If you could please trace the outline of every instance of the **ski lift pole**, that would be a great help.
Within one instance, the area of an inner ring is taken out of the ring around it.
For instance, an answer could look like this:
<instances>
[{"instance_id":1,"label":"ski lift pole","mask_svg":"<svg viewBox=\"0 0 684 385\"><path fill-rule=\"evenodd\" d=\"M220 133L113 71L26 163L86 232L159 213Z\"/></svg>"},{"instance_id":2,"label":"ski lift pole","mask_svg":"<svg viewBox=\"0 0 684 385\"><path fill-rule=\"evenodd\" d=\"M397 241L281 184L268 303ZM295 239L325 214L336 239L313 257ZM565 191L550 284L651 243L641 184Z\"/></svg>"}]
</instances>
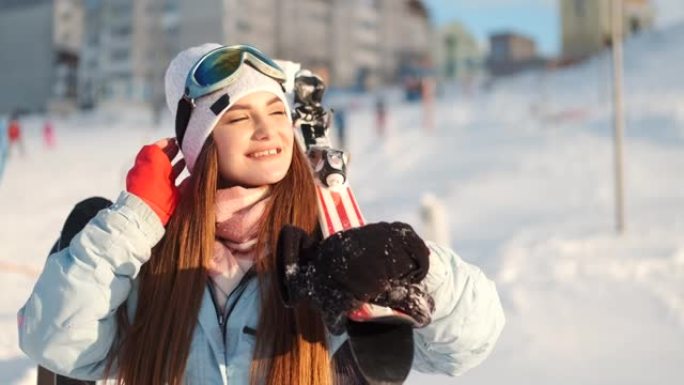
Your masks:
<instances>
[{"instance_id":1,"label":"ski lift pole","mask_svg":"<svg viewBox=\"0 0 684 385\"><path fill-rule=\"evenodd\" d=\"M623 154L623 141L625 121L624 114L623 87L623 0L612 0L612 46L613 68L614 104L614 149L615 183L615 209L616 229L619 234L623 234L625 227L624 201Z\"/></svg>"}]
</instances>

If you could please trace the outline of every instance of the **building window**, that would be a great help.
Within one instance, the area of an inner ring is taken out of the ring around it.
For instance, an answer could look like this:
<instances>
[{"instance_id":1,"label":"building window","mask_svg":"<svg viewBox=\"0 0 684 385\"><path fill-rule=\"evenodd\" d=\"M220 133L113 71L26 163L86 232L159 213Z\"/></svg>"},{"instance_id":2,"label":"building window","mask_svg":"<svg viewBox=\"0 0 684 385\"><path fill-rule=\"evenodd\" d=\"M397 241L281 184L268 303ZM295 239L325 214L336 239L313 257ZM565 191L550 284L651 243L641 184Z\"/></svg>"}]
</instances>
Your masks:
<instances>
[{"instance_id":1,"label":"building window","mask_svg":"<svg viewBox=\"0 0 684 385\"><path fill-rule=\"evenodd\" d=\"M112 4L110 9L111 14L115 16L122 17L127 17L131 15L131 3L119 3L117 4Z\"/></svg>"},{"instance_id":2,"label":"building window","mask_svg":"<svg viewBox=\"0 0 684 385\"><path fill-rule=\"evenodd\" d=\"M70 41L71 43L71 34L68 32L63 32L59 37L59 41L63 44L68 44Z\"/></svg>"},{"instance_id":3,"label":"building window","mask_svg":"<svg viewBox=\"0 0 684 385\"><path fill-rule=\"evenodd\" d=\"M505 42L498 41L493 43L492 48L492 58L497 61L504 61L506 60L508 56L508 52L507 45Z\"/></svg>"},{"instance_id":4,"label":"building window","mask_svg":"<svg viewBox=\"0 0 684 385\"><path fill-rule=\"evenodd\" d=\"M122 37L128 36L131 34L132 30L130 25L118 25L120 26L115 26L111 28L111 33L113 36Z\"/></svg>"},{"instance_id":5,"label":"building window","mask_svg":"<svg viewBox=\"0 0 684 385\"><path fill-rule=\"evenodd\" d=\"M112 50L110 57L112 61L123 61L128 59L129 57L129 52L127 48L122 48L124 49L118 49Z\"/></svg>"},{"instance_id":6,"label":"building window","mask_svg":"<svg viewBox=\"0 0 684 385\"><path fill-rule=\"evenodd\" d=\"M65 25L70 23L71 21L72 15L69 11L65 11L64 13L63 11L60 17L61 20L60 21Z\"/></svg>"},{"instance_id":7,"label":"building window","mask_svg":"<svg viewBox=\"0 0 684 385\"><path fill-rule=\"evenodd\" d=\"M574 2L575 14L579 17L584 17L586 14L586 0L574 0Z\"/></svg>"},{"instance_id":8,"label":"building window","mask_svg":"<svg viewBox=\"0 0 684 385\"><path fill-rule=\"evenodd\" d=\"M359 25L360 29L368 30L370 31L374 31L376 28L376 23L372 21L368 20L363 20L359 22Z\"/></svg>"},{"instance_id":9,"label":"building window","mask_svg":"<svg viewBox=\"0 0 684 385\"><path fill-rule=\"evenodd\" d=\"M92 32L88 34L87 42L88 40L88 45L93 46L95 46L99 44L99 34L97 33L92 33Z\"/></svg>"}]
</instances>

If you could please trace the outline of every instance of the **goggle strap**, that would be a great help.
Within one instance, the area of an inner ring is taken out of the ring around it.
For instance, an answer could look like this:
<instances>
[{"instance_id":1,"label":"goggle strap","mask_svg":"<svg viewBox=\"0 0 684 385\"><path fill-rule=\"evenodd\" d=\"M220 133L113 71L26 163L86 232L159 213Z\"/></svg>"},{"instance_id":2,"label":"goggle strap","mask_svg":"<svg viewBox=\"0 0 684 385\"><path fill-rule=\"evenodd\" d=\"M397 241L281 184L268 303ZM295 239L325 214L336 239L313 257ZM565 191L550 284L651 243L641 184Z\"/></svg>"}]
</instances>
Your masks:
<instances>
[{"instance_id":1,"label":"goggle strap","mask_svg":"<svg viewBox=\"0 0 684 385\"><path fill-rule=\"evenodd\" d=\"M179 147L183 148L182 147L183 141L187 128L191 115L193 108L192 101L183 96L178 102L177 109L175 127L176 136Z\"/></svg>"},{"instance_id":2,"label":"goggle strap","mask_svg":"<svg viewBox=\"0 0 684 385\"><path fill-rule=\"evenodd\" d=\"M230 103L230 98L228 94L223 94L217 101L212 104L210 108L213 113L218 116Z\"/></svg>"}]
</instances>

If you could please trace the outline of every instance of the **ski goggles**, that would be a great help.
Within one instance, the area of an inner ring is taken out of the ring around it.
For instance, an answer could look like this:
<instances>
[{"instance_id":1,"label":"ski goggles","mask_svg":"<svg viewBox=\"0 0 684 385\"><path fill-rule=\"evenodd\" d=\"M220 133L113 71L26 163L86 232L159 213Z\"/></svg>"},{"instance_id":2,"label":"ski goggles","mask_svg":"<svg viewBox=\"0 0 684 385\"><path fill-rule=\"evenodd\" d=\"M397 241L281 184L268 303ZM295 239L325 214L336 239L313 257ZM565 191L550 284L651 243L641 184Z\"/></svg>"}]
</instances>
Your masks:
<instances>
[{"instance_id":1,"label":"ski goggles","mask_svg":"<svg viewBox=\"0 0 684 385\"><path fill-rule=\"evenodd\" d=\"M204 96L228 86L237 80L244 65L249 65L265 75L274 79L282 85L286 80L286 74L279 65L265 54L256 48L248 45L234 45L217 48L207 53L192 67L187 76L183 95L178 104L176 119L176 135L179 143L181 143L197 98Z\"/></svg>"}]
</instances>

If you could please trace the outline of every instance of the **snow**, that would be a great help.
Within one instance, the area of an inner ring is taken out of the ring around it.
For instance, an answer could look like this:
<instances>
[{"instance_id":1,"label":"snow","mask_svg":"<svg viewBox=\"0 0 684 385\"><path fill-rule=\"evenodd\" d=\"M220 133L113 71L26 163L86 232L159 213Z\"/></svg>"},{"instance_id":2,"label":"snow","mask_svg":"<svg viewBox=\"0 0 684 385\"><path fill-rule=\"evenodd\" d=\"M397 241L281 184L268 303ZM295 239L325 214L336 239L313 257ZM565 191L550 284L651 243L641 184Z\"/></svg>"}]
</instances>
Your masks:
<instances>
[{"instance_id":1,"label":"snow","mask_svg":"<svg viewBox=\"0 0 684 385\"><path fill-rule=\"evenodd\" d=\"M457 379L412 373L408 384L458 384L675 384L684 381L684 236L684 82L679 65L684 57L684 25L678 25L631 40L626 47L627 128L625 142L626 233L618 235L614 229L612 128L608 56L599 57L579 67L561 71L528 73L467 95L450 86L435 107L437 126L431 131L422 130L421 106L402 103L396 96L388 99L388 133L384 139L375 137L372 96L361 97L348 116L350 179L368 221L399 220L411 222L420 234L427 230L421 223L421 199L432 193L445 207L451 245L464 259L480 266L496 282L507 315L507 325L492 355L481 365ZM35 371L33 364L18 350L15 313L27 297L68 211L78 200L94 194L114 199L122 188L124 175L139 147L160 137L173 135L170 117L157 129L135 105L118 111L55 119L58 148L45 151L40 136L43 118L27 118L27 156L11 158L0 185L0 368L0 384L35 384Z\"/></svg>"}]
</instances>

